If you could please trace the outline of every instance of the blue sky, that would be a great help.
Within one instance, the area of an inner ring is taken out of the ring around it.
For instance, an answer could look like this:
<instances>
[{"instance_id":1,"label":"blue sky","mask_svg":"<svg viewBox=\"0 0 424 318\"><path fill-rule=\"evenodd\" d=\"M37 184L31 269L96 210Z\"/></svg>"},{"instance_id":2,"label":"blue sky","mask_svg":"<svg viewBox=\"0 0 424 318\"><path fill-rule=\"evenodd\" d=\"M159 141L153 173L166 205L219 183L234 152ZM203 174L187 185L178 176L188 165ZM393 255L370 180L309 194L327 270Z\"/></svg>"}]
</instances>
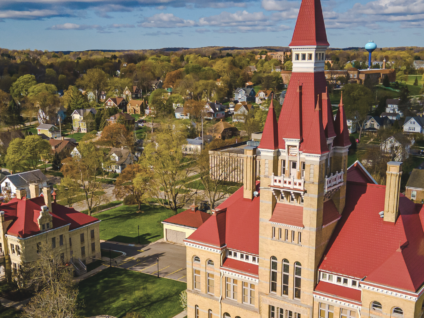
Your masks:
<instances>
[{"instance_id":1,"label":"blue sky","mask_svg":"<svg viewBox=\"0 0 424 318\"><path fill-rule=\"evenodd\" d=\"M238 46L287 46L290 41L301 0L212 0L78 0L74 1L62 0L0 0L0 47L12 49L67 50L109 49L153 49L167 47ZM328 36L331 47L341 47L362 46L369 40L374 40L379 47L396 46L424 46L424 0L322 0Z\"/></svg>"}]
</instances>

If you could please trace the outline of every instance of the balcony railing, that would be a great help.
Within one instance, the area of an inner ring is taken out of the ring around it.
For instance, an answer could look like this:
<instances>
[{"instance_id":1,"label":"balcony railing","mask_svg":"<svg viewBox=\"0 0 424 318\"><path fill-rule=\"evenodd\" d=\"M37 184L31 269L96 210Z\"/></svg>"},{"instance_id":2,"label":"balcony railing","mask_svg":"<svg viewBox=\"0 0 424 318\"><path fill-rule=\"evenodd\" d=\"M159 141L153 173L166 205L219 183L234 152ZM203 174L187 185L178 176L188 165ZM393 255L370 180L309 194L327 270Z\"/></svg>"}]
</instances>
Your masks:
<instances>
[{"instance_id":1,"label":"balcony railing","mask_svg":"<svg viewBox=\"0 0 424 318\"><path fill-rule=\"evenodd\" d=\"M330 176L325 178L325 192L327 192L337 188L341 186L343 183L344 182L343 177L344 174L342 170L341 172L336 172L335 174L331 174Z\"/></svg>"},{"instance_id":2,"label":"balcony railing","mask_svg":"<svg viewBox=\"0 0 424 318\"><path fill-rule=\"evenodd\" d=\"M304 178L298 179L294 178L294 176L288 177L284 176L276 176L272 175L271 182L271 186L275 186L283 188L291 189L295 190L304 191L305 187L305 185Z\"/></svg>"}]
</instances>

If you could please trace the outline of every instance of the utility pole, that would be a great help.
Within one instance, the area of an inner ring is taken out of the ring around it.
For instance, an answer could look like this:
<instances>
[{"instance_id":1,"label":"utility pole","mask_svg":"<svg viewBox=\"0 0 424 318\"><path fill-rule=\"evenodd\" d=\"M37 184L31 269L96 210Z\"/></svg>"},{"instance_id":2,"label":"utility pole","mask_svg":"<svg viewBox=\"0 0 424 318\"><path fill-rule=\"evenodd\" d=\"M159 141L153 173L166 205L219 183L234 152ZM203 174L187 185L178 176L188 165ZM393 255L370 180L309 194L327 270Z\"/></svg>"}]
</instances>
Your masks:
<instances>
[{"instance_id":1,"label":"utility pole","mask_svg":"<svg viewBox=\"0 0 424 318\"><path fill-rule=\"evenodd\" d=\"M140 239L139 228L139 224L138 226L138 242L140 245Z\"/></svg>"},{"instance_id":2,"label":"utility pole","mask_svg":"<svg viewBox=\"0 0 424 318\"><path fill-rule=\"evenodd\" d=\"M157 274L157 278L159 278L159 257L157 257L157 270L158 268Z\"/></svg>"}]
</instances>

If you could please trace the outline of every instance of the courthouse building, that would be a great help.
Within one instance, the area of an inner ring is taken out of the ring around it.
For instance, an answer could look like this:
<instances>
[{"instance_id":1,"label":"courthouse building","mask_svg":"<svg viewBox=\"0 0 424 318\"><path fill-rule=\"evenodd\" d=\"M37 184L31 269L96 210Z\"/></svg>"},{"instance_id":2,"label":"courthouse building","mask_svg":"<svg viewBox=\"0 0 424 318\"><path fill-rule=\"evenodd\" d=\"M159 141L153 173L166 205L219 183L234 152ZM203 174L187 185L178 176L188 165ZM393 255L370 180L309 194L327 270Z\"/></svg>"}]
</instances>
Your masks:
<instances>
[{"instance_id":1,"label":"courthouse building","mask_svg":"<svg viewBox=\"0 0 424 318\"><path fill-rule=\"evenodd\" d=\"M424 295L424 208L400 194L401 162L389 162L386 185L376 185L364 168L357 164L347 169L349 134L342 100L335 120L333 120L324 72L325 53L328 45L320 0L303 0L290 47L293 53L293 72L279 120L275 117L274 106L270 106L262 137L258 147L244 147L243 187L215 209L213 215L185 240L187 259L187 297L189 318L260 318L301 318L422 317ZM259 168L259 181L255 176Z\"/></svg>"}]
</instances>

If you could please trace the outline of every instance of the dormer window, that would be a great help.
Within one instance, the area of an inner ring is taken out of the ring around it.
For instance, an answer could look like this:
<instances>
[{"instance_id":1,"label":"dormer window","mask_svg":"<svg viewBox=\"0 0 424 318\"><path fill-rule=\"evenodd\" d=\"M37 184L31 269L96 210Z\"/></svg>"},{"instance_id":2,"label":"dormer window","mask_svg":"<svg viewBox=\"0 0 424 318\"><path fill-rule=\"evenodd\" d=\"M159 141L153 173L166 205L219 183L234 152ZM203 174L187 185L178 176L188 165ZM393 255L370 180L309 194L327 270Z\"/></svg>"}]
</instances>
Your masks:
<instances>
[{"instance_id":1,"label":"dormer window","mask_svg":"<svg viewBox=\"0 0 424 318\"><path fill-rule=\"evenodd\" d=\"M299 53L295 54L295 60L299 60L299 54L297 54Z\"/></svg>"},{"instance_id":2,"label":"dormer window","mask_svg":"<svg viewBox=\"0 0 424 318\"><path fill-rule=\"evenodd\" d=\"M306 53L302 53L302 61L306 60Z\"/></svg>"},{"instance_id":3,"label":"dormer window","mask_svg":"<svg viewBox=\"0 0 424 318\"><path fill-rule=\"evenodd\" d=\"M308 55L308 60L312 60L313 59L313 55L314 54L310 53Z\"/></svg>"}]
</instances>

